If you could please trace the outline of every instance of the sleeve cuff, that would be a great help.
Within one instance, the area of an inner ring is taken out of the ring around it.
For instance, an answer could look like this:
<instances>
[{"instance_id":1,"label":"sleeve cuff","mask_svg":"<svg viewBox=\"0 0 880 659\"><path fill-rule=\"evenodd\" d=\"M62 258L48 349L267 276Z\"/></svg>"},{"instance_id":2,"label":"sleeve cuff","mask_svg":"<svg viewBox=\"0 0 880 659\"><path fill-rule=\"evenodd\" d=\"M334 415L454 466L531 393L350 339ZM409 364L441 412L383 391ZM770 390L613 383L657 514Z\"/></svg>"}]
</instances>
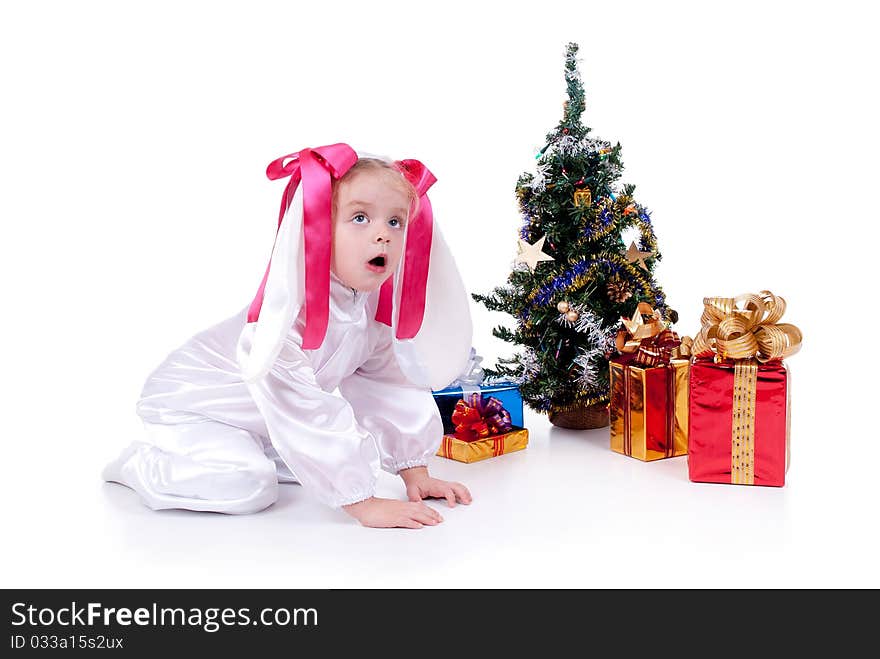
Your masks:
<instances>
[{"instance_id":1,"label":"sleeve cuff","mask_svg":"<svg viewBox=\"0 0 880 659\"><path fill-rule=\"evenodd\" d=\"M427 467L427 458L423 457L421 458L407 460L402 462L394 463L388 471L396 476L402 470L417 467Z\"/></svg>"},{"instance_id":2,"label":"sleeve cuff","mask_svg":"<svg viewBox=\"0 0 880 659\"><path fill-rule=\"evenodd\" d=\"M368 490L361 490L346 497L339 497L329 502L329 505L333 508L338 509L344 506L363 501L372 497L375 493L375 481Z\"/></svg>"}]
</instances>

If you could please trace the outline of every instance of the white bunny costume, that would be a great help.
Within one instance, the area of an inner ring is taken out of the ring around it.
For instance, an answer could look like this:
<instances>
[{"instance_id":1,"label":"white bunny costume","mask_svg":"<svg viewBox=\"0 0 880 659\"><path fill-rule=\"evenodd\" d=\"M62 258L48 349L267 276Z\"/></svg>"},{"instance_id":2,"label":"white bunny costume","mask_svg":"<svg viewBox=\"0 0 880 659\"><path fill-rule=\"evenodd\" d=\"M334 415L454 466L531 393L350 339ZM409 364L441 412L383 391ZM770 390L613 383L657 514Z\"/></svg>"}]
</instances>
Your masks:
<instances>
[{"instance_id":1,"label":"white bunny costume","mask_svg":"<svg viewBox=\"0 0 880 659\"><path fill-rule=\"evenodd\" d=\"M335 508L372 497L379 469L391 472L425 464L442 440L442 424L430 391L451 383L467 363L471 342L471 324L467 295L451 254L433 218L427 190L435 179L418 160L393 163L416 188L420 200L417 220L407 223L405 252L399 267L378 292L364 293L349 289L329 271L330 199L331 179L339 179L358 159L349 145L338 144L301 151L273 161L266 172L270 179L290 177L281 205L278 231L271 259L257 296L247 309L194 336L167 357L148 378L137 406L147 437L130 445L104 471L104 479L132 487L152 509L180 508L228 513L251 513L267 507L277 499L278 482L298 482L315 498Z\"/></svg>"}]
</instances>

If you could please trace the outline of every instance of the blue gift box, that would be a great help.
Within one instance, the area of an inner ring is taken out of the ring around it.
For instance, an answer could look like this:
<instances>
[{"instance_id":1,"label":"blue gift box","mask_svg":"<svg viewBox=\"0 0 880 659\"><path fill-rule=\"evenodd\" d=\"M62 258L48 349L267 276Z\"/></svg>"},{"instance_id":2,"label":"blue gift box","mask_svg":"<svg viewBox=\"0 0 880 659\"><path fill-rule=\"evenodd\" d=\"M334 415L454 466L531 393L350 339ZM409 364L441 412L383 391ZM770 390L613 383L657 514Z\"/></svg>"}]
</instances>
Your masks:
<instances>
[{"instance_id":1,"label":"blue gift box","mask_svg":"<svg viewBox=\"0 0 880 659\"><path fill-rule=\"evenodd\" d=\"M467 386L468 392L478 391L485 397L493 397L498 399L510 415L512 425L516 427L523 427L523 401L517 385L512 382L502 382L489 385ZM439 390L433 391L433 396L443 420L444 434L454 433L455 429L451 419L456 403L463 398L464 393L461 386L452 386Z\"/></svg>"}]
</instances>

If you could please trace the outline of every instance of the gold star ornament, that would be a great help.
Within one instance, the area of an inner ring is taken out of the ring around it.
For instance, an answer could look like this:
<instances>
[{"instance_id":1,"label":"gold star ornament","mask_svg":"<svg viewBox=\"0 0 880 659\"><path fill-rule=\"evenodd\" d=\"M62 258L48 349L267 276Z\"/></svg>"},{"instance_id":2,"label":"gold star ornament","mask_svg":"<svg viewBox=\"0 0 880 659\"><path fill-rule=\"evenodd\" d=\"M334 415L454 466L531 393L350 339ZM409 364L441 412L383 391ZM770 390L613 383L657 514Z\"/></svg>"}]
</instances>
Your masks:
<instances>
[{"instance_id":1,"label":"gold star ornament","mask_svg":"<svg viewBox=\"0 0 880 659\"><path fill-rule=\"evenodd\" d=\"M542 250L546 236L542 236L536 243L530 244L520 238L518 241L518 253L515 262L528 264L530 271L534 272L538 262L555 260L553 257L543 252Z\"/></svg>"},{"instance_id":2,"label":"gold star ornament","mask_svg":"<svg viewBox=\"0 0 880 659\"><path fill-rule=\"evenodd\" d=\"M654 253L650 251L646 252L643 252L639 250L635 242L633 241L627 250L625 257L630 263L634 263L638 262L640 266L646 271L649 271L644 259L652 257Z\"/></svg>"}]
</instances>

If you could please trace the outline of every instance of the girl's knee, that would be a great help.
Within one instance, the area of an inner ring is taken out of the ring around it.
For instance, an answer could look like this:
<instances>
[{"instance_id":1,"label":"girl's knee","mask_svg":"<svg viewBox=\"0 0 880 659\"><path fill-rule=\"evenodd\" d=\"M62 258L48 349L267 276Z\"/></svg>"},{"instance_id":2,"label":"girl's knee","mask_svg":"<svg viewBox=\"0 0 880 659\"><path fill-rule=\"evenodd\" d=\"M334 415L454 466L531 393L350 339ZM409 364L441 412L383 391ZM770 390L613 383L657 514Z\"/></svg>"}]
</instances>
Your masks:
<instances>
[{"instance_id":1,"label":"girl's knee","mask_svg":"<svg viewBox=\"0 0 880 659\"><path fill-rule=\"evenodd\" d=\"M235 514L246 514L260 511L272 505L278 498L279 486L274 464L265 459L255 460L243 465L215 465L207 476L211 484L205 486L202 496L217 502L219 506L225 508L222 512L229 512Z\"/></svg>"},{"instance_id":2,"label":"girl's knee","mask_svg":"<svg viewBox=\"0 0 880 659\"><path fill-rule=\"evenodd\" d=\"M247 514L265 509L277 500L279 487L274 463L263 455L255 455L234 461L215 460L197 461L188 456L169 453L154 446L141 446L138 450L130 452L118 469L119 477L107 478L127 485L140 493L149 507L156 510L174 508L235 514Z\"/></svg>"},{"instance_id":3,"label":"girl's knee","mask_svg":"<svg viewBox=\"0 0 880 659\"><path fill-rule=\"evenodd\" d=\"M253 465L243 472L245 481L242 491L240 509L235 511L239 514L245 514L258 512L274 504L278 497L279 485L275 468L273 463L269 462L268 464Z\"/></svg>"}]
</instances>

